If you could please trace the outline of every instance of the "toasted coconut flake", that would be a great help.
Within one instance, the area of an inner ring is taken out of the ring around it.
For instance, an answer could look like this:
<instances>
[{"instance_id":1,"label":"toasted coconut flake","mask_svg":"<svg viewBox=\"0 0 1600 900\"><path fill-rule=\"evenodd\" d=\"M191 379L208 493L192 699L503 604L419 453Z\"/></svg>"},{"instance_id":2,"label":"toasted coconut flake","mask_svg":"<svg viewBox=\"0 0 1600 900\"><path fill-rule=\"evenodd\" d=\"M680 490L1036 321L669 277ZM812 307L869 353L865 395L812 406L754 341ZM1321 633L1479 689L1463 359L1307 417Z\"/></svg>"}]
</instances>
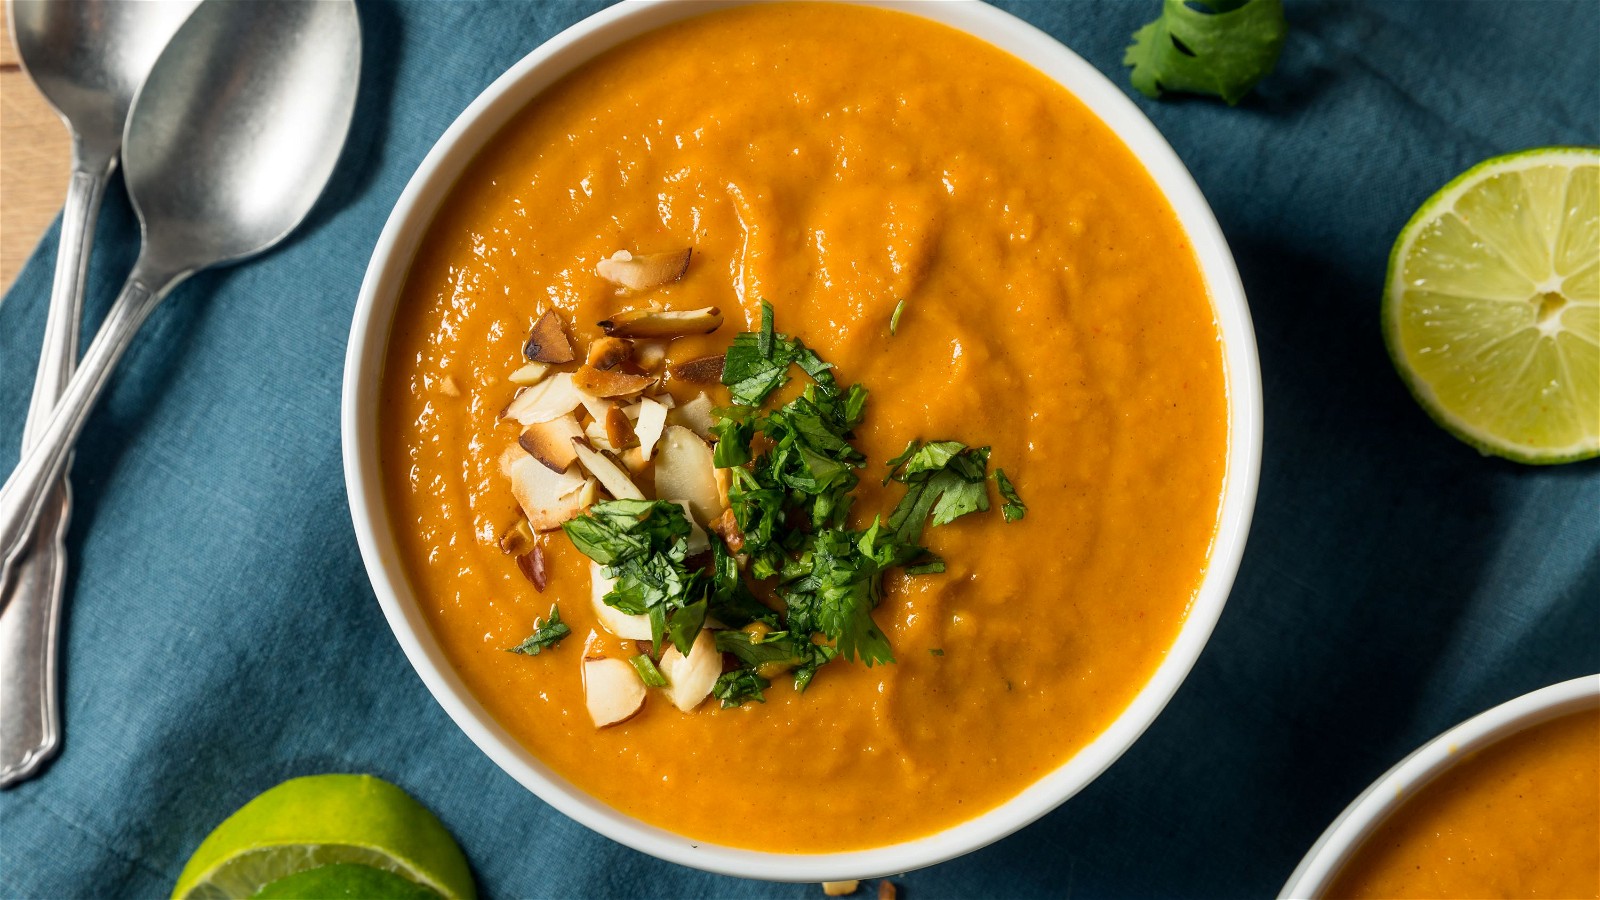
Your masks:
<instances>
[{"instance_id":1,"label":"toasted coconut flake","mask_svg":"<svg viewBox=\"0 0 1600 900\"><path fill-rule=\"evenodd\" d=\"M626 396L638 393L645 389L653 380L650 376L630 374L620 369L603 370L586 365L577 370L572 377L577 389L596 397L606 398Z\"/></svg>"},{"instance_id":2,"label":"toasted coconut flake","mask_svg":"<svg viewBox=\"0 0 1600 900\"><path fill-rule=\"evenodd\" d=\"M716 650L714 638L708 630L702 630L695 639L687 656L682 655L675 646L669 646L662 655L659 667L669 682L666 692L669 699L682 712L692 711L709 695L722 670L722 655Z\"/></svg>"},{"instance_id":3,"label":"toasted coconut flake","mask_svg":"<svg viewBox=\"0 0 1600 900\"><path fill-rule=\"evenodd\" d=\"M722 514L710 526L711 530L719 535L724 542L730 552L736 555L741 552L744 544L744 538L736 517L731 509L724 509Z\"/></svg>"},{"instance_id":4,"label":"toasted coconut flake","mask_svg":"<svg viewBox=\"0 0 1600 900\"><path fill-rule=\"evenodd\" d=\"M597 621L605 630L622 639L648 641L652 640L653 636L648 616L629 614L605 604L603 598L614 589L615 582L604 575L603 569L599 564L591 562L590 567L592 605Z\"/></svg>"},{"instance_id":5,"label":"toasted coconut flake","mask_svg":"<svg viewBox=\"0 0 1600 900\"><path fill-rule=\"evenodd\" d=\"M723 322L723 316L717 307L708 307L700 309L680 311L655 308L640 309L617 314L599 324L606 334L618 337L652 339L666 339L699 334L708 334L717 330Z\"/></svg>"},{"instance_id":6,"label":"toasted coconut flake","mask_svg":"<svg viewBox=\"0 0 1600 900\"><path fill-rule=\"evenodd\" d=\"M620 659L604 658L583 661L583 679L587 709L596 728L602 728L625 721L637 713L644 704L646 689L629 663Z\"/></svg>"},{"instance_id":7,"label":"toasted coconut flake","mask_svg":"<svg viewBox=\"0 0 1600 900\"><path fill-rule=\"evenodd\" d=\"M511 382L520 386L531 386L540 382L548 373L551 367L548 363L530 362L523 365L511 373L508 378Z\"/></svg>"},{"instance_id":8,"label":"toasted coconut flake","mask_svg":"<svg viewBox=\"0 0 1600 900\"><path fill-rule=\"evenodd\" d=\"M704 393L700 393L692 400L672 410L668 418L670 423L686 427L707 441L712 438L711 429L714 423L713 405L710 399Z\"/></svg>"},{"instance_id":9,"label":"toasted coconut flake","mask_svg":"<svg viewBox=\"0 0 1600 900\"><path fill-rule=\"evenodd\" d=\"M559 418L525 426L519 438L519 444L525 451L555 472L565 472L577 457L572 447L573 438L582 436L583 432L574 415L568 414Z\"/></svg>"},{"instance_id":10,"label":"toasted coconut flake","mask_svg":"<svg viewBox=\"0 0 1600 900\"><path fill-rule=\"evenodd\" d=\"M658 445L655 469L655 485L657 498L687 503L696 521L703 526L715 521L724 509L718 498L712 450L704 441L688 429L681 426L667 426Z\"/></svg>"},{"instance_id":11,"label":"toasted coconut flake","mask_svg":"<svg viewBox=\"0 0 1600 900\"><path fill-rule=\"evenodd\" d=\"M590 345L586 359L586 365L595 369L604 370L613 369L633 360L633 343L627 339L608 337L600 337Z\"/></svg>"},{"instance_id":12,"label":"toasted coconut flake","mask_svg":"<svg viewBox=\"0 0 1600 900\"><path fill-rule=\"evenodd\" d=\"M652 398L642 398L638 404L639 410L634 429L644 460L649 461L665 427L669 410L665 405Z\"/></svg>"},{"instance_id":13,"label":"toasted coconut flake","mask_svg":"<svg viewBox=\"0 0 1600 900\"><path fill-rule=\"evenodd\" d=\"M548 310L533 324L523 350L526 359L533 362L560 364L570 362L576 358L571 342L558 315L552 310Z\"/></svg>"},{"instance_id":14,"label":"toasted coconut flake","mask_svg":"<svg viewBox=\"0 0 1600 900\"><path fill-rule=\"evenodd\" d=\"M584 483L584 477L574 468L562 473L555 472L519 448L513 448L502 460L503 469L510 480L514 497L522 508L531 529L536 532L552 530L582 510L578 498Z\"/></svg>"},{"instance_id":15,"label":"toasted coconut flake","mask_svg":"<svg viewBox=\"0 0 1600 900\"><path fill-rule=\"evenodd\" d=\"M848 881L824 882L822 886L825 894L830 897L845 896L852 894L859 888L859 880L850 880Z\"/></svg>"},{"instance_id":16,"label":"toasted coconut flake","mask_svg":"<svg viewBox=\"0 0 1600 900\"><path fill-rule=\"evenodd\" d=\"M697 385L713 385L721 383L725 359L725 355L719 355L701 357L669 366L668 373L674 379Z\"/></svg>"},{"instance_id":17,"label":"toasted coconut flake","mask_svg":"<svg viewBox=\"0 0 1600 900\"><path fill-rule=\"evenodd\" d=\"M535 535L526 519L520 517L499 539L498 544L503 553L514 556L526 553L534 546Z\"/></svg>"},{"instance_id":18,"label":"toasted coconut flake","mask_svg":"<svg viewBox=\"0 0 1600 900\"><path fill-rule=\"evenodd\" d=\"M638 342L634 347L634 360L643 370L654 370L664 362L667 348L665 342Z\"/></svg>"},{"instance_id":19,"label":"toasted coconut flake","mask_svg":"<svg viewBox=\"0 0 1600 900\"><path fill-rule=\"evenodd\" d=\"M640 442L631 423L626 415L620 407L614 406L609 410L605 423L608 441L613 450L623 450L639 445Z\"/></svg>"},{"instance_id":20,"label":"toasted coconut flake","mask_svg":"<svg viewBox=\"0 0 1600 900\"><path fill-rule=\"evenodd\" d=\"M605 280L633 291L646 291L680 280L686 272L692 255L692 248L685 248L681 250L635 256L625 249L614 254L610 258L601 260L596 267L597 274Z\"/></svg>"},{"instance_id":21,"label":"toasted coconut flake","mask_svg":"<svg viewBox=\"0 0 1600 900\"><path fill-rule=\"evenodd\" d=\"M585 469L598 480L603 487L616 499L645 499L643 494L633 482L623 468L604 455L578 440L574 440L573 445L580 461Z\"/></svg>"},{"instance_id":22,"label":"toasted coconut flake","mask_svg":"<svg viewBox=\"0 0 1600 900\"><path fill-rule=\"evenodd\" d=\"M585 438L590 446L598 450L609 451L614 451L609 442L609 437L603 421L590 421L585 427Z\"/></svg>"},{"instance_id":23,"label":"toasted coconut flake","mask_svg":"<svg viewBox=\"0 0 1600 900\"><path fill-rule=\"evenodd\" d=\"M557 373L537 385L522 390L502 412L501 418L512 419L524 425L548 421L568 414L582 404L582 394L574 384L573 377L570 373Z\"/></svg>"},{"instance_id":24,"label":"toasted coconut flake","mask_svg":"<svg viewBox=\"0 0 1600 900\"><path fill-rule=\"evenodd\" d=\"M541 547L535 543L531 550L516 557L516 561L519 569L530 582L538 592L544 592L548 582L548 575L546 567L546 560Z\"/></svg>"}]
</instances>

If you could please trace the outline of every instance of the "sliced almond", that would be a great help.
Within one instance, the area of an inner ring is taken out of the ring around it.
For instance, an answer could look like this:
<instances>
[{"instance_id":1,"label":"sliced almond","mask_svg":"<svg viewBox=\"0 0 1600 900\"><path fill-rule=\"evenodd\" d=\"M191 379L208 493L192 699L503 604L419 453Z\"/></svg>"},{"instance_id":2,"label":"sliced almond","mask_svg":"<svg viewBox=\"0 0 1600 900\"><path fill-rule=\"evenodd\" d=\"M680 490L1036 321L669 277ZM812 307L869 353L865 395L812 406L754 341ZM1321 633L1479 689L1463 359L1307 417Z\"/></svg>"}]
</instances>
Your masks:
<instances>
[{"instance_id":1,"label":"sliced almond","mask_svg":"<svg viewBox=\"0 0 1600 900\"><path fill-rule=\"evenodd\" d=\"M665 427L669 410L665 405L652 398L640 398L637 419L634 425L634 429L644 461L649 461Z\"/></svg>"},{"instance_id":2,"label":"sliced almond","mask_svg":"<svg viewBox=\"0 0 1600 900\"><path fill-rule=\"evenodd\" d=\"M610 439L602 419L601 421L591 421L585 426L584 435L590 446L595 449L609 452L614 450L610 443Z\"/></svg>"},{"instance_id":3,"label":"sliced almond","mask_svg":"<svg viewBox=\"0 0 1600 900\"><path fill-rule=\"evenodd\" d=\"M591 478L586 480L584 486L578 493L576 501L585 511L599 499L599 482L595 479Z\"/></svg>"},{"instance_id":4,"label":"sliced almond","mask_svg":"<svg viewBox=\"0 0 1600 900\"><path fill-rule=\"evenodd\" d=\"M686 273L692 254L692 248L685 248L681 250L636 256L625 250L613 254L610 258L601 260L596 267L597 274L607 281L634 291L647 291L677 281Z\"/></svg>"},{"instance_id":5,"label":"sliced almond","mask_svg":"<svg viewBox=\"0 0 1600 900\"><path fill-rule=\"evenodd\" d=\"M461 396L461 390L459 385L453 377L447 375L442 378L439 385L440 392L445 396L454 398Z\"/></svg>"},{"instance_id":6,"label":"sliced almond","mask_svg":"<svg viewBox=\"0 0 1600 900\"><path fill-rule=\"evenodd\" d=\"M531 386L536 384L546 376L551 368L549 363L529 362L520 367L509 375L508 379L513 383L522 386Z\"/></svg>"},{"instance_id":7,"label":"sliced almond","mask_svg":"<svg viewBox=\"0 0 1600 900\"><path fill-rule=\"evenodd\" d=\"M572 447L573 438L583 436L583 431L574 415L568 414L558 418L525 426L519 438L519 444L525 451L555 472L565 472L577 457Z\"/></svg>"},{"instance_id":8,"label":"sliced almond","mask_svg":"<svg viewBox=\"0 0 1600 900\"><path fill-rule=\"evenodd\" d=\"M574 384L573 377L570 373L558 373L531 387L522 390L502 412L501 418L512 419L524 425L547 421L567 415L583 403L582 394Z\"/></svg>"},{"instance_id":9,"label":"sliced almond","mask_svg":"<svg viewBox=\"0 0 1600 900\"><path fill-rule=\"evenodd\" d=\"M743 550L744 538L734 513L731 509L726 509L710 527L724 542L730 552L736 555Z\"/></svg>"},{"instance_id":10,"label":"sliced almond","mask_svg":"<svg viewBox=\"0 0 1600 900\"><path fill-rule=\"evenodd\" d=\"M614 587L615 582L604 575L602 566L591 561L590 568L592 605L597 620L604 629L622 639L650 641L653 636L648 616L629 614L606 604L603 599Z\"/></svg>"},{"instance_id":11,"label":"sliced almond","mask_svg":"<svg viewBox=\"0 0 1600 900\"><path fill-rule=\"evenodd\" d=\"M640 447L635 446L620 452L618 456L623 466L631 475L636 477L646 471L649 467L649 461L644 458Z\"/></svg>"},{"instance_id":12,"label":"sliced almond","mask_svg":"<svg viewBox=\"0 0 1600 900\"><path fill-rule=\"evenodd\" d=\"M573 381L579 390L597 397L607 398L625 396L638 393L646 388L653 380L650 376L630 374L619 369L598 369L585 365L577 370L573 375Z\"/></svg>"},{"instance_id":13,"label":"sliced almond","mask_svg":"<svg viewBox=\"0 0 1600 900\"><path fill-rule=\"evenodd\" d=\"M543 592L548 584L548 575L546 567L546 560L541 547L535 543L531 550L516 557L518 568L539 592Z\"/></svg>"},{"instance_id":14,"label":"sliced almond","mask_svg":"<svg viewBox=\"0 0 1600 900\"><path fill-rule=\"evenodd\" d=\"M686 520L690 528L690 532L686 539L686 551L690 557L706 551L710 549L709 536L696 520L688 504L682 501L674 501L683 509Z\"/></svg>"},{"instance_id":15,"label":"sliced almond","mask_svg":"<svg viewBox=\"0 0 1600 900\"><path fill-rule=\"evenodd\" d=\"M498 545L504 553L515 556L528 552L534 544L535 535L525 518L520 518L499 538Z\"/></svg>"},{"instance_id":16,"label":"sliced almond","mask_svg":"<svg viewBox=\"0 0 1600 900\"><path fill-rule=\"evenodd\" d=\"M855 892L859 887L859 880L851 880L847 881L825 882L822 885L825 895L832 897L841 896L846 896Z\"/></svg>"},{"instance_id":17,"label":"sliced almond","mask_svg":"<svg viewBox=\"0 0 1600 900\"><path fill-rule=\"evenodd\" d=\"M634 347L634 360L642 369L652 370L659 366L665 359L667 349L665 342L638 342Z\"/></svg>"},{"instance_id":18,"label":"sliced almond","mask_svg":"<svg viewBox=\"0 0 1600 900\"><path fill-rule=\"evenodd\" d=\"M580 441L574 440L573 445L579 459L585 469L598 480L603 487L616 499L645 499L643 494L634 484L624 469L603 454L591 448Z\"/></svg>"},{"instance_id":19,"label":"sliced almond","mask_svg":"<svg viewBox=\"0 0 1600 900\"><path fill-rule=\"evenodd\" d=\"M559 364L573 361L576 357L570 340L559 317L554 310L548 310L534 323L524 347L524 355L528 361Z\"/></svg>"},{"instance_id":20,"label":"sliced almond","mask_svg":"<svg viewBox=\"0 0 1600 900\"><path fill-rule=\"evenodd\" d=\"M631 361L633 357L633 343L625 339L607 336L600 338L590 345L586 359L586 365L599 370L610 370Z\"/></svg>"},{"instance_id":21,"label":"sliced almond","mask_svg":"<svg viewBox=\"0 0 1600 900\"><path fill-rule=\"evenodd\" d=\"M669 366L668 373L674 379L698 385L712 385L721 383L725 359L724 355L718 355L702 357Z\"/></svg>"},{"instance_id":22,"label":"sliced almond","mask_svg":"<svg viewBox=\"0 0 1600 900\"><path fill-rule=\"evenodd\" d=\"M878 900L896 900L897 896L897 892L895 886L892 882L885 880L881 880L878 885L877 896Z\"/></svg>"},{"instance_id":23,"label":"sliced almond","mask_svg":"<svg viewBox=\"0 0 1600 900\"><path fill-rule=\"evenodd\" d=\"M710 693L714 684L722 672L722 655L716 648L714 638L710 631L702 629L694 641L687 657L681 655L675 646L668 646L658 666L669 682L666 692L669 699L680 711L689 712L698 706Z\"/></svg>"},{"instance_id":24,"label":"sliced almond","mask_svg":"<svg viewBox=\"0 0 1600 900\"><path fill-rule=\"evenodd\" d=\"M633 716L642 708L646 694L646 688L630 664L620 659L605 658L583 661L583 679L587 709L595 726L601 728L622 722Z\"/></svg>"},{"instance_id":25,"label":"sliced almond","mask_svg":"<svg viewBox=\"0 0 1600 900\"><path fill-rule=\"evenodd\" d=\"M631 423L626 415L620 407L614 406L609 410L605 423L608 441L613 450L623 450L641 444Z\"/></svg>"},{"instance_id":26,"label":"sliced almond","mask_svg":"<svg viewBox=\"0 0 1600 900\"><path fill-rule=\"evenodd\" d=\"M674 409L668 419L671 423L687 427L703 439L710 440L712 436L711 429L714 423L713 405L710 399L704 393L700 393L692 400Z\"/></svg>"},{"instance_id":27,"label":"sliced almond","mask_svg":"<svg viewBox=\"0 0 1600 900\"><path fill-rule=\"evenodd\" d=\"M648 308L620 313L598 324L607 334L617 337L653 339L665 339L700 334L708 334L717 330L723 322L723 317L718 307L708 307L700 309L679 311L655 308Z\"/></svg>"},{"instance_id":28,"label":"sliced almond","mask_svg":"<svg viewBox=\"0 0 1600 900\"><path fill-rule=\"evenodd\" d=\"M530 528L535 532L552 530L583 509L578 499L585 480L576 468L563 473L556 473L519 448L513 448L502 460L503 470L511 482L512 492L527 518Z\"/></svg>"},{"instance_id":29,"label":"sliced almond","mask_svg":"<svg viewBox=\"0 0 1600 900\"><path fill-rule=\"evenodd\" d=\"M658 445L655 469L656 498L687 503L695 520L704 526L720 517L723 507L718 497L712 451L705 441L683 426L667 426Z\"/></svg>"}]
</instances>

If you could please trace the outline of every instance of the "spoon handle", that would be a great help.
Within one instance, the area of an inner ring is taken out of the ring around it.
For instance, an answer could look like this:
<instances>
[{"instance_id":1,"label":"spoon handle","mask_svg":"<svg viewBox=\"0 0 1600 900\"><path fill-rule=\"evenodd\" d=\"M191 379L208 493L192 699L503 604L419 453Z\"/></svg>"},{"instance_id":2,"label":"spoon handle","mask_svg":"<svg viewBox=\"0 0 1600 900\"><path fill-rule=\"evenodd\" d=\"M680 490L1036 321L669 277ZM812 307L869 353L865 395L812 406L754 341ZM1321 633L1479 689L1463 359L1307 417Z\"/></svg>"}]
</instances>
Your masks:
<instances>
[{"instance_id":1,"label":"spoon handle","mask_svg":"<svg viewBox=\"0 0 1600 900\"><path fill-rule=\"evenodd\" d=\"M0 684L5 685L6 702L0 705L0 788L29 778L59 748L60 732L56 664L66 561L63 541L70 508L70 490L64 473L55 483L39 521L15 567L0 576ZM115 165L115 155L92 158L81 144L74 148L74 165L64 208L55 271L35 387L23 434L23 447L31 446L50 414L76 365L85 279L98 212L109 176Z\"/></svg>"},{"instance_id":2,"label":"spoon handle","mask_svg":"<svg viewBox=\"0 0 1600 900\"><path fill-rule=\"evenodd\" d=\"M0 570L14 567L59 476L63 472L78 433L116 365L150 312L188 273L166 273L153 269L140 257L77 370L68 383L59 403L34 445L25 451L20 462L0 493Z\"/></svg>"}]
</instances>

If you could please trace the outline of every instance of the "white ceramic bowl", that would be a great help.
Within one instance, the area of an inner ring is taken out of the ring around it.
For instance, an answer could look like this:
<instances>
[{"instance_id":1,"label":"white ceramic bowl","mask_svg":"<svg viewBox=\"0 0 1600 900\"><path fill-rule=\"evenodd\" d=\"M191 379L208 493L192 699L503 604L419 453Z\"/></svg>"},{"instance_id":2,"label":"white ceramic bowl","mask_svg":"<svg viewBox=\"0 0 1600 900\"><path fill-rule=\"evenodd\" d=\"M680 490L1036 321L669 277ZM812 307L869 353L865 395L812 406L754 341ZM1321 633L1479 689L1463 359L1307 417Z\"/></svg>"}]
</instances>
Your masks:
<instances>
[{"instance_id":1,"label":"white ceramic bowl","mask_svg":"<svg viewBox=\"0 0 1600 900\"><path fill-rule=\"evenodd\" d=\"M1310 849L1279 894L1281 898L1321 898L1330 887L1344 865L1387 817L1434 779L1472 753L1529 728L1573 712L1600 707L1600 674L1572 679L1510 700L1450 729L1406 757L1366 789L1334 821Z\"/></svg>"},{"instance_id":2,"label":"white ceramic bowl","mask_svg":"<svg viewBox=\"0 0 1600 900\"><path fill-rule=\"evenodd\" d=\"M814 881L868 877L911 870L970 852L1017 830L1053 809L1093 780L1137 739L1177 690L1209 638L1230 590L1247 534L1256 494L1262 433L1259 365L1248 309L1232 256L1206 201L1175 153L1135 105L1098 71L1046 34L1005 12L971 0L945 3L876 2L966 31L1023 59L1063 85L1098 115L1136 153L1172 204L1195 248L1221 329L1226 369L1230 443L1219 523L1207 571L1184 626L1163 663L1121 716L1091 744L1008 803L963 824L918 840L858 852L812 855L766 853L706 844L640 822L595 800L558 776L510 736L466 689L422 617L401 564L381 483L377 418L380 375L396 304L416 248L440 204L471 160L511 117L560 77L606 49L667 23L732 4L726 0L706 2L629 2L604 10L559 34L514 65L463 111L421 164L389 217L366 274L352 324L343 389L342 431L346 480L357 538L374 589L400 645L435 698L478 747L520 783L568 816L620 843L670 861L718 873L777 880Z\"/></svg>"}]
</instances>

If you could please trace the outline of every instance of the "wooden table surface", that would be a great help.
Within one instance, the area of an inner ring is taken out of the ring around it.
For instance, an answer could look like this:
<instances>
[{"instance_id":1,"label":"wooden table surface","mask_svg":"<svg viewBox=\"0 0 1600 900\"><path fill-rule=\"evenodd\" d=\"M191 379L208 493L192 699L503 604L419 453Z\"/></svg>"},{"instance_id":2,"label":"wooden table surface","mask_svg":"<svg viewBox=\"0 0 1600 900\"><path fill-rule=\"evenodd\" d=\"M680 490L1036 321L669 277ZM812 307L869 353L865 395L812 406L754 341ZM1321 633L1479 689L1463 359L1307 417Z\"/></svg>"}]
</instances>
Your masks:
<instances>
[{"instance_id":1,"label":"wooden table surface","mask_svg":"<svg viewBox=\"0 0 1600 900\"><path fill-rule=\"evenodd\" d=\"M0 291L9 289L23 263L35 248L39 238L59 212L64 198L70 170L70 139L64 124L35 88L21 68L4 15L0 13Z\"/></svg>"}]
</instances>

